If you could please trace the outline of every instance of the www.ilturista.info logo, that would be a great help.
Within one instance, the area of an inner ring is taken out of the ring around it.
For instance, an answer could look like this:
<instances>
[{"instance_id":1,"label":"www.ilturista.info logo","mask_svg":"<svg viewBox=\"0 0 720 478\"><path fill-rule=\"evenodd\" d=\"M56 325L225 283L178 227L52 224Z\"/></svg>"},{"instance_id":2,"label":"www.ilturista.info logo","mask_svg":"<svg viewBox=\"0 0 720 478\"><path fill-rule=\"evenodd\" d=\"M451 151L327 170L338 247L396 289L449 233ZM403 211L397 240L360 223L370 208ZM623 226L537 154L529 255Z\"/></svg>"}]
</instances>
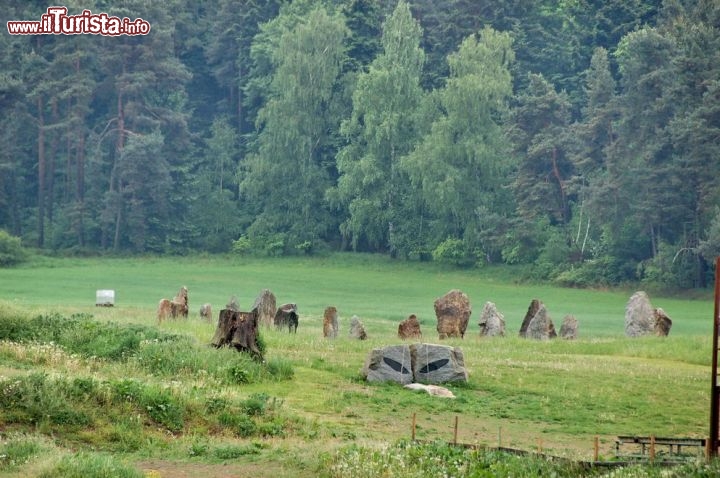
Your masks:
<instances>
[{"instance_id":1,"label":"www.ilturista.info logo","mask_svg":"<svg viewBox=\"0 0 720 478\"><path fill-rule=\"evenodd\" d=\"M80 15L68 15L66 7L55 6L47 8L47 14L41 15L41 21L7 21L8 32L12 35L34 35L63 34L67 35L88 34L113 36L126 35L147 35L151 28L150 23L140 18L131 20L126 17L122 18L115 16L110 16L106 13L94 14L85 8Z\"/></svg>"}]
</instances>

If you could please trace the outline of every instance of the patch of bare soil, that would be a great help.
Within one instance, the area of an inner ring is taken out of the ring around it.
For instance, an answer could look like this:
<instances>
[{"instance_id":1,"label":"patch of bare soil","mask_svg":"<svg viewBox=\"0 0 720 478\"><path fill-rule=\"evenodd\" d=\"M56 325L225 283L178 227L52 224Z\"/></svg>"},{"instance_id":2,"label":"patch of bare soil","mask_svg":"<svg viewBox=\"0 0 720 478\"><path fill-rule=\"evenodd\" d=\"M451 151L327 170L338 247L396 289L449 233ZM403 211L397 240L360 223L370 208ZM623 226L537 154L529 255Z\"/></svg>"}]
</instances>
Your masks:
<instances>
[{"instance_id":1,"label":"patch of bare soil","mask_svg":"<svg viewBox=\"0 0 720 478\"><path fill-rule=\"evenodd\" d=\"M282 476L290 476L287 470L280 470L271 464L266 463L260 464L254 463L232 464L203 464L169 461L154 459L136 463L136 467L142 471L146 478L244 478L278 478Z\"/></svg>"}]
</instances>

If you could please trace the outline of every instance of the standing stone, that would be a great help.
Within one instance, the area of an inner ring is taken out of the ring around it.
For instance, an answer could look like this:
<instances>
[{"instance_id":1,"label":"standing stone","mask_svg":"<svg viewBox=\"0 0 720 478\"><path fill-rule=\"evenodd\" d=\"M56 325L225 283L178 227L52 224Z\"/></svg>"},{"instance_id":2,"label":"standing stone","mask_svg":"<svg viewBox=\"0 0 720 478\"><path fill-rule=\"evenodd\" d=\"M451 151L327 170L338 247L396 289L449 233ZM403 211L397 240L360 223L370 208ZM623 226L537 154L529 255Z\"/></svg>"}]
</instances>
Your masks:
<instances>
[{"instance_id":1,"label":"standing stone","mask_svg":"<svg viewBox=\"0 0 720 478\"><path fill-rule=\"evenodd\" d=\"M548 340L557 336L554 326L544 305L545 304L540 303L540 307L534 317L530 321L527 328L525 336L527 338L542 340Z\"/></svg>"},{"instance_id":2,"label":"standing stone","mask_svg":"<svg viewBox=\"0 0 720 478\"><path fill-rule=\"evenodd\" d=\"M651 335L655 333L655 311L651 304L648 295L643 291L638 291L633 294L626 305L625 314L625 334L629 337L637 337L647 335Z\"/></svg>"},{"instance_id":3,"label":"standing stone","mask_svg":"<svg viewBox=\"0 0 720 478\"><path fill-rule=\"evenodd\" d=\"M200 311L200 318L210 322L212 321L212 309L211 304L207 303L206 303L201 306Z\"/></svg>"},{"instance_id":4,"label":"standing stone","mask_svg":"<svg viewBox=\"0 0 720 478\"><path fill-rule=\"evenodd\" d=\"M422 337L421 329L420 324L415 314L411 314L408 318L401 322L398 327L398 337L404 340L407 339L418 339Z\"/></svg>"},{"instance_id":5,"label":"standing stone","mask_svg":"<svg viewBox=\"0 0 720 478\"><path fill-rule=\"evenodd\" d=\"M560 330L559 334L561 338L571 340L577 339L578 335L578 322L576 318L572 315L566 315L563 320Z\"/></svg>"},{"instance_id":6,"label":"standing stone","mask_svg":"<svg viewBox=\"0 0 720 478\"><path fill-rule=\"evenodd\" d=\"M225 308L229 310L235 311L239 311L241 309L240 308L237 297L233 295L228 303L227 303Z\"/></svg>"},{"instance_id":7,"label":"standing stone","mask_svg":"<svg viewBox=\"0 0 720 478\"><path fill-rule=\"evenodd\" d=\"M415 382L428 383L466 382L468 379L468 374L464 364L464 358L461 348L439 345L422 343L411 346L412 360L412 369Z\"/></svg>"},{"instance_id":8,"label":"standing stone","mask_svg":"<svg viewBox=\"0 0 720 478\"><path fill-rule=\"evenodd\" d=\"M528 309L522 323L519 333L519 337L526 337L528 327L531 321L536 314L539 310L542 303L537 299L532 299Z\"/></svg>"},{"instance_id":9,"label":"standing stone","mask_svg":"<svg viewBox=\"0 0 720 478\"><path fill-rule=\"evenodd\" d=\"M355 339L364 340L368 337L361 321L357 315L353 315L350 322L349 337Z\"/></svg>"},{"instance_id":10,"label":"standing stone","mask_svg":"<svg viewBox=\"0 0 720 478\"><path fill-rule=\"evenodd\" d=\"M434 302L434 307L437 319L437 329L440 339L455 337L463 338L465 333L471 312L470 302L468 296L460 290L454 289L449 292Z\"/></svg>"},{"instance_id":11,"label":"standing stone","mask_svg":"<svg viewBox=\"0 0 720 478\"><path fill-rule=\"evenodd\" d=\"M408 384L413 382L412 354L409 345L396 345L377 349L373 349L369 354L367 358L361 373L368 382L382 382L391 381L403 384Z\"/></svg>"},{"instance_id":12,"label":"standing stone","mask_svg":"<svg viewBox=\"0 0 720 478\"><path fill-rule=\"evenodd\" d=\"M654 312L654 331L655 335L665 337L669 335L670 330L672 326L672 320L667 316L662 308L656 308Z\"/></svg>"},{"instance_id":13,"label":"standing stone","mask_svg":"<svg viewBox=\"0 0 720 478\"><path fill-rule=\"evenodd\" d=\"M481 336L505 336L505 326L504 315L497 310L496 305L492 302L488 301L484 305L479 323Z\"/></svg>"},{"instance_id":14,"label":"standing stone","mask_svg":"<svg viewBox=\"0 0 720 478\"><path fill-rule=\"evenodd\" d=\"M277 329L288 327L289 332L296 332L298 327L299 319L297 311L297 305L294 303L288 303L280 306L277 310L273 319L273 323Z\"/></svg>"},{"instance_id":15,"label":"standing stone","mask_svg":"<svg viewBox=\"0 0 720 478\"><path fill-rule=\"evenodd\" d=\"M270 327L273 323L277 308L276 298L272 292L268 289L263 289L256 298L251 310L257 309L258 313L258 319L260 324L266 327Z\"/></svg>"},{"instance_id":16,"label":"standing stone","mask_svg":"<svg viewBox=\"0 0 720 478\"><path fill-rule=\"evenodd\" d=\"M330 306L325 309L324 313L323 328L323 334L325 338L329 338L333 339L337 337L339 328L338 321L338 314L337 310L334 306Z\"/></svg>"}]
</instances>

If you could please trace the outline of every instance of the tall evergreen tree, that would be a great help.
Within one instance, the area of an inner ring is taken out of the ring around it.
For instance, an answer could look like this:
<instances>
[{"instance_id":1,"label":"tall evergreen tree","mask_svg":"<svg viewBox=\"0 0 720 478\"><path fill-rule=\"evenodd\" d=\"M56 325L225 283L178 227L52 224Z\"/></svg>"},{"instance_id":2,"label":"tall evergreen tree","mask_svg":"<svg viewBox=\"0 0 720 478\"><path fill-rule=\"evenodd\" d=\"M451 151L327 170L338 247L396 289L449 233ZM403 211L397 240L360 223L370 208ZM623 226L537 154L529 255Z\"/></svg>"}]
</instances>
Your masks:
<instances>
[{"instance_id":1,"label":"tall evergreen tree","mask_svg":"<svg viewBox=\"0 0 720 478\"><path fill-rule=\"evenodd\" d=\"M511 133L516 151L520 159L514 185L514 190L520 213L527 218L535 220L547 219L554 224L566 225L570 218L570 203L568 187L568 180L573 176L573 168L569 158L568 137L568 130L570 122L570 104L566 95L556 92L553 86L541 75L530 74L528 89L518 96L517 105L512 112Z\"/></svg>"}]
</instances>

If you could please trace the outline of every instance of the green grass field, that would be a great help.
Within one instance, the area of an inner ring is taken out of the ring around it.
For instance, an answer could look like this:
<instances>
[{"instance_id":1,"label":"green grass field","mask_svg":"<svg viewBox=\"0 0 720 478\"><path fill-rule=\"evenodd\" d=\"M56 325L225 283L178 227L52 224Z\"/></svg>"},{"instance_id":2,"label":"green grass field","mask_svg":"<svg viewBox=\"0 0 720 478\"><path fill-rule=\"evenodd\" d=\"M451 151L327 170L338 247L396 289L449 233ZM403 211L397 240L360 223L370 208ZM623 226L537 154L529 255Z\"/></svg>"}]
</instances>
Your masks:
<instances>
[{"instance_id":1,"label":"green grass field","mask_svg":"<svg viewBox=\"0 0 720 478\"><path fill-rule=\"evenodd\" d=\"M206 476L225 476L217 470L240 464L255 476L332 476L323 466L335 451L352 444L370 446L410 436L412 415L416 413L418 439L451 441L455 416L459 421L458 438L460 442L534 450L541 444L546 453L586 460L591 458L594 436L600 436L602 456L610 457L616 435L705 437L708 429L713 300L650 297L655 307L662 307L674 322L669 338L624 338L624 307L633 290L580 290L517 282L512 268L457 270L426 264L396 262L380 256L339 254L321 258L253 258L227 257L95 259L37 259L29 266L0 270L0 311L29 318L40 313L91 314L102 323L139 324L190 337L199 348L209 343L215 326L198 320L199 305L211 302L215 315L234 294L248 310L263 287L273 291L279 303L297 302L301 321L297 335L263 329L268 361L290 362L294 373L290 380L260 380L238 385L226 385L197 373L182 371L171 377L122 363L81 359L52 348L49 359L41 347L3 342L0 348L0 378L19 377L40 370L54 377L90 377L107 384L126 376L173 390L189 407L181 431L158 433L127 423L123 427L96 419L95 430L49 430L12 427L12 432L57 436L51 456L62 456L69 447L111 451L149 476L171 476L187 469ZM462 348L470 375L468 384L450 387L458 398L446 400L406 391L395 385L367 385L358 374L370 349L397 343L397 323L414 312L421 321L424 342L438 343L432 302L454 287L469 295L474 311L464 340L455 339L442 342ZM261 426L271 428L277 419L287 432L242 438L219 432L193 412L196 400L206 401L215 394L246 400L253 396L273 397L280 412ZM532 298L543 300L557 328L567 313L579 320L580 340L537 342L515 337ZM181 285L189 287L190 318L156 325L155 310L159 298L173 296ZM506 318L507 338L480 338L477 321L484 302L493 301ZM322 312L329 304L339 308L341 337L331 341L322 338ZM0 475L27 476L47 465L42 459L4 470L0 459ZM366 342L347 337L350 316L359 315L370 337ZM117 453L107 436L124 438L144 433L142 444ZM115 289L115 308L94 308L96 289Z\"/></svg>"}]
</instances>

